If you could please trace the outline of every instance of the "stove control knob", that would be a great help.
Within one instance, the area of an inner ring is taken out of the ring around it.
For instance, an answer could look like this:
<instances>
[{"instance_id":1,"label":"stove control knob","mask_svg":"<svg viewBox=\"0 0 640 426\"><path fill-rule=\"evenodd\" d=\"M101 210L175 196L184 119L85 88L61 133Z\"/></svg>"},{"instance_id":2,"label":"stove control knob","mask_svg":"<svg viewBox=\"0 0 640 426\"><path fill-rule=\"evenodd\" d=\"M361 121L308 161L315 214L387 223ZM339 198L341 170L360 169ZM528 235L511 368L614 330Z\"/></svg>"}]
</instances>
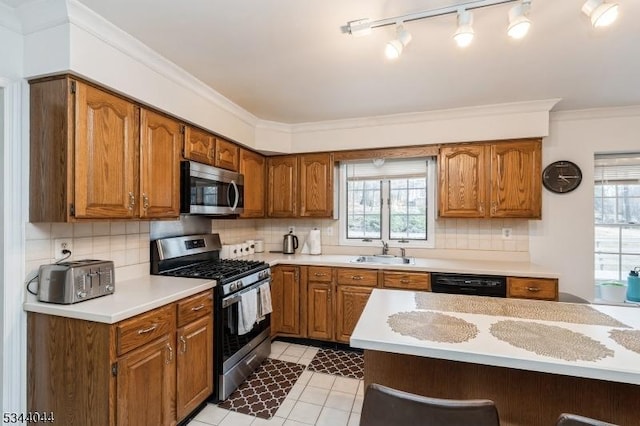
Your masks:
<instances>
[{"instance_id":1,"label":"stove control knob","mask_svg":"<svg viewBox=\"0 0 640 426\"><path fill-rule=\"evenodd\" d=\"M86 298L87 294L86 292L78 291L77 293L77 297L80 299Z\"/></svg>"},{"instance_id":2,"label":"stove control knob","mask_svg":"<svg viewBox=\"0 0 640 426\"><path fill-rule=\"evenodd\" d=\"M242 289L243 288L243 284L242 280L238 280L235 284L236 286L236 290Z\"/></svg>"},{"instance_id":3,"label":"stove control knob","mask_svg":"<svg viewBox=\"0 0 640 426\"><path fill-rule=\"evenodd\" d=\"M237 290L237 286L236 283L230 283L229 287L230 291L235 291Z\"/></svg>"}]
</instances>

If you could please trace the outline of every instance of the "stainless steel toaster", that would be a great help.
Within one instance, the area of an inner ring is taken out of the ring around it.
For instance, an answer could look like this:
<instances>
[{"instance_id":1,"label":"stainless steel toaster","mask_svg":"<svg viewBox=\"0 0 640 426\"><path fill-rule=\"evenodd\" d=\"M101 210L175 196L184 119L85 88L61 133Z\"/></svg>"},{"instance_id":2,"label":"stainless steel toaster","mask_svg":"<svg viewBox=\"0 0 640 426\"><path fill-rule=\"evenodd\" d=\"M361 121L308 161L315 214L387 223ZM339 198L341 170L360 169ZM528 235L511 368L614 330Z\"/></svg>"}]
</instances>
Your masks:
<instances>
[{"instance_id":1,"label":"stainless steel toaster","mask_svg":"<svg viewBox=\"0 0 640 426\"><path fill-rule=\"evenodd\" d=\"M115 282L114 265L112 261L106 261L85 259L76 261L62 262L57 264L41 265L39 271L38 300L43 302L63 304L71 304L114 293L115 289Z\"/></svg>"}]
</instances>

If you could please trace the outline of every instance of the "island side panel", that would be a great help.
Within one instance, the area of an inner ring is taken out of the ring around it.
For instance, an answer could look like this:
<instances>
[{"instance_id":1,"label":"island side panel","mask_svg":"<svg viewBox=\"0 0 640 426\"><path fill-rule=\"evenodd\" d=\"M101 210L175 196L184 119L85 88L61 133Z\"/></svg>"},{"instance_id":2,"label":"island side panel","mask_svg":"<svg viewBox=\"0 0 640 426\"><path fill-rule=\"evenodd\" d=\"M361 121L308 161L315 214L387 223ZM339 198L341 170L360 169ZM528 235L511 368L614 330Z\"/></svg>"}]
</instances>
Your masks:
<instances>
[{"instance_id":1,"label":"island side panel","mask_svg":"<svg viewBox=\"0 0 640 426\"><path fill-rule=\"evenodd\" d=\"M638 424L637 403L640 399L640 386L620 383L505 368L368 350L364 351L364 386L375 383L416 394L439 398L462 399L489 399L496 402L502 425L553 425L562 411L595 418L624 426Z\"/></svg>"}]
</instances>

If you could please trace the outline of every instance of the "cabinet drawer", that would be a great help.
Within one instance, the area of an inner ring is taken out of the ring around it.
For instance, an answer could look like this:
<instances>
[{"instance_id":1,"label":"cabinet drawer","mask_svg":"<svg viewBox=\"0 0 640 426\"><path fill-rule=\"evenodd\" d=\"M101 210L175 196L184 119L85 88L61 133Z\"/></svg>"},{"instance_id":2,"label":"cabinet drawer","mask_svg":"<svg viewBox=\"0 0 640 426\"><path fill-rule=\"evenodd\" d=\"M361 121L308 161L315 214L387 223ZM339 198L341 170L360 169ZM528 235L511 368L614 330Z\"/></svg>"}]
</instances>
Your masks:
<instances>
[{"instance_id":1,"label":"cabinet drawer","mask_svg":"<svg viewBox=\"0 0 640 426\"><path fill-rule=\"evenodd\" d=\"M332 268L328 267L313 267L309 266L308 269L308 280L316 282L332 282Z\"/></svg>"},{"instance_id":2,"label":"cabinet drawer","mask_svg":"<svg viewBox=\"0 0 640 426\"><path fill-rule=\"evenodd\" d=\"M371 270L352 268L342 268L338 269L337 282L340 285L352 285L373 287L377 286L377 270Z\"/></svg>"},{"instance_id":3,"label":"cabinet drawer","mask_svg":"<svg viewBox=\"0 0 640 426\"><path fill-rule=\"evenodd\" d=\"M557 286L558 284L556 279L546 279L526 278L508 277L507 283L508 287L508 297L551 300L557 300Z\"/></svg>"},{"instance_id":4,"label":"cabinet drawer","mask_svg":"<svg viewBox=\"0 0 640 426\"><path fill-rule=\"evenodd\" d=\"M385 271L383 274L383 287L387 288L421 290L430 290L430 277L429 273L413 273L399 272Z\"/></svg>"},{"instance_id":5,"label":"cabinet drawer","mask_svg":"<svg viewBox=\"0 0 640 426\"><path fill-rule=\"evenodd\" d=\"M175 327L175 303L135 317L121 322L117 326L116 332L117 336L117 354L121 355L131 350L141 346L171 332Z\"/></svg>"},{"instance_id":6,"label":"cabinet drawer","mask_svg":"<svg viewBox=\"0 0 640 426\"><path fill-rule=\"evenodd\" d=\"M199 318L209 314L213 311L213 293L211 289L202 293L200 293L178 302L177 314L178 318L178 327L181 327Z\"/></svg>"}]
</instances>

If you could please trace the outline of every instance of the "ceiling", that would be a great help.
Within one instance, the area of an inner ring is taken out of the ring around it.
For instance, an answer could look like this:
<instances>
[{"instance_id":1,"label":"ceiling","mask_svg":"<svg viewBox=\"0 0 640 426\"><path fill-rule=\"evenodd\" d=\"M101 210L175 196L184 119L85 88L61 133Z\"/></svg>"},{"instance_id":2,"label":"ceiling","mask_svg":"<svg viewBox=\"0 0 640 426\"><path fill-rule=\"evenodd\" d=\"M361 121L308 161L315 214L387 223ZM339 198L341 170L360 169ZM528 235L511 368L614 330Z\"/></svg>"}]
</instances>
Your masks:
<instances>
[{"instance_id":1,"label":"ceiling","mask_svg":"<svg viewBox=\"0 0 640 426\"><path fill-rule=\"evenodd\" d=\"M393 26L375 29L368 37L354 37L341 31L346 22L362 18L380 19L462 3L471 0L333 0L311 1L289 0L79 0L86 5L240 106L261 119L291 124L553 98L563 99L553 110L565 110L615 106L640 105L640 39L636 19L640 19L640 0L618 0L621 15L612 27L595 30L580 10L585 0L533 0L530 16L533 24L527 37L519 42L506 37L507 13L515 2L474 10L475 39L469 48L459 49L452 40L456 19L454 14L405 23L405 27L414 37L398 61L390 62L383 55L384 44L396 34Z\"/></svg>"}]
</instances>

